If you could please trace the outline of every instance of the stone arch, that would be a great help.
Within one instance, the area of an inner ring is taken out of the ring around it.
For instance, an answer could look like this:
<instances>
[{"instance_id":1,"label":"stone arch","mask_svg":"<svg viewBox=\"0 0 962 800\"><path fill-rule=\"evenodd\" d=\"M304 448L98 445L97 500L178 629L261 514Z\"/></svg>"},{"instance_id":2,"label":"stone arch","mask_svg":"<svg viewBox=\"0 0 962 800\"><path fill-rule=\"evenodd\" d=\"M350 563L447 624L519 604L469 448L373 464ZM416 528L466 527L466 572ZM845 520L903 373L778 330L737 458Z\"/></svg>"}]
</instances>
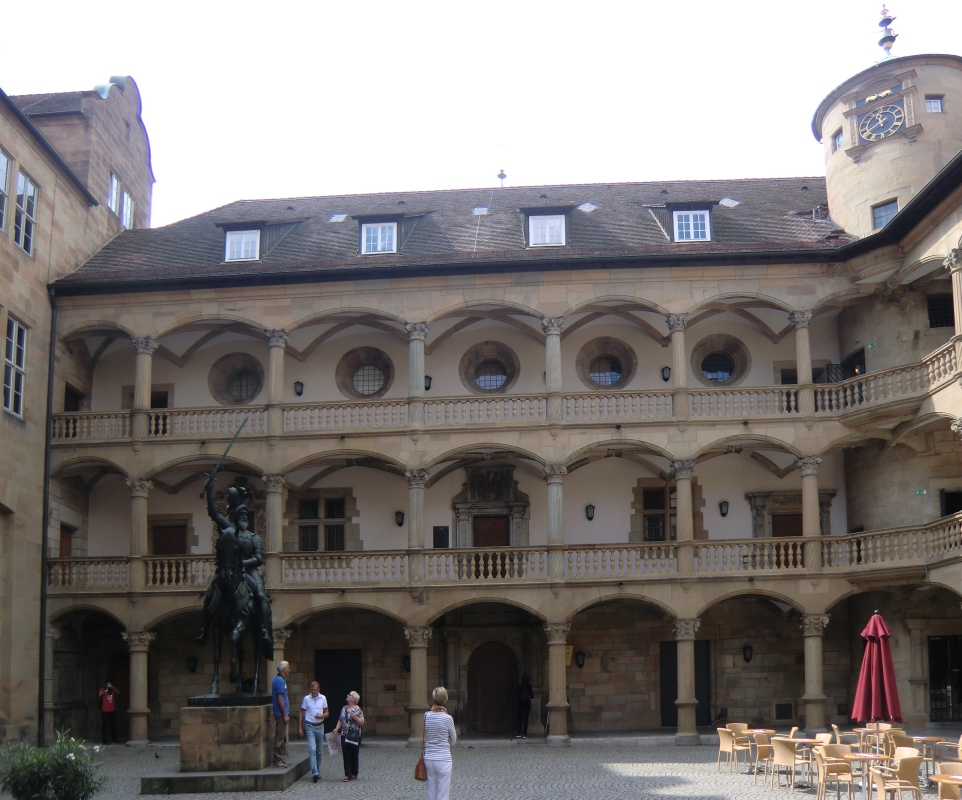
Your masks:
<instances>
[{"instance_id":1,"label":"stone arch","mask_svg":"<svg viewBox=\"0 0 962 800\"><path fill-rule=\"evenodd\" d=\"M517 446L493 441L491 442L479 442L469 445L459 446L440 455L431 460L427 465L428 469L452 460L456 460L460 455L467 455L479 450L491 450L510 453L537 463L543 466L547 463L541 456Z\"/></svg>"},{"instance_id":2,"label":"stone arch","mask_svg":"<svg viewBox=\"0 0 962 800\"><path fill-rule=\"evenodd\" d=\"M566 318L577 313L581 313L593 306L597 306L612 302L622 302L636 305L639 310L648 311L668 316L669 310L659 304L642 297L623 295L604 295L587 300L570 307L561 314Z\"/></svg>"},{"instance_id":3,"label":"stone arch","mask_svg":"<svg viewBox=\"0 0 962 800\"><path fill-rule=\"evenodd\" d=\"M356 449L350 450L327 451L309 455L288 464L280 470L280 474L286 475L292 472L312 466L319 465L326 461L342 461L356 459L373 462L360 465L375 468L385 469L402 475L406 465L395 459L376 452ZM383 462L384 466L378 467L376 462Z\"/></svg>"},{"instance_id":4,"label":"stone arch","mask_svg":"<svg viewBox=\"0 0 962 800\"><path fill-rule=\"evenodd\" d=\"M357 315L358 320L357 324L364 324L363 319L368 317L383 321L396 323L403 326L410 321L381 309L362 307L340 307L312 314L294 321L287 329L288 333L316 324L323 323L333 317L341 317L345 315Z\"/></svg>"},{"instance_id":5,"label":"stone arch","mask_svg":"<svg viewBox=\"0 0 962 800\"><path fill-rule=\"evenodd\" d=\"M111 610L104 606L97 605L95 601L87 601L62 608L49 616L49 623L56 623L61 622L67 617L73 614L79 613L92 612L98 613L108 617L119 625L123 630L127 630L127 624L124 620Z\"/></svg>"},{"instance_id":6,"label":"stone arch","mask_svg":"<svg viewBox=\"0 0 962 800\"><path fill-rule=\"evenodd\" d=\"M602 594L582 604L570 612L565 619L569 622L576 616L597 606L616 601L626 601L648 606L658 611L668 619L674 620L680 616L677 610L652 597L632 594L627 591L619 591L618 593Z\"/></svg>"},{"instance_id":7,"label":"stone arch","mask_svg":"<svg viewBox=\"0 0 962 800\"><path fill-rule=\"evenodd\" d=\"M782 300L760 292L728 292L705 298L689 308L687 312L690 316L694 315L703 310L711 309L714 305L723 304L727 301L745 301L755 304L759 307L766 307L778 309L789 313L795 309Z\"/></svg>"},{"instance_id":8,"label":"stone arch","mask_svg":"<svg viewBox=\"0 0 962 800\"><path fill-rule=\"evenodd\" d=\"M151 334L153 338L158 339L183 331L199 324L227 323L227 325L236 325L261 333L266 332L266 326L249 318L237 315L225 314L198 314L190 317L173 322L166 327Z\"/></svg>"},{"instance_id":9,"label":"stone arch","mask_svg":"<svg viewBox=\"0 0 962 800\"><path fill-rule=\"evenodd\" d=\"M202 467L215 464L220 457L215 454L208 455L194 455L176 458L155 467L145 474L144 478L151 479L179 468L184 468L193 466ZM222 469L227 470L239 471L259 478L264 473L263 469L254 464L235 457L229 457L224 463Z\"/></svg>"},{"instance_id":10,"label":"stone arch","mask_svg":"<svg viewBox=\"0 0 962 800\"><path fill-rule=\"evenodd\" d=\"M774 437L754 434L749 435L737 435L727 436L714 441L697 451L691 458L697 461L725 452L731 446L760 445L768 445L768 449L779 450L800 457L804 454L794 446Z\"/></svg>"},{"instance_id":11,"label":"stone arch","mask_svg":"<svg viewBox=\"0 0 962 800\"><path fill-rule=\"evenodd\" d=\"M62 477L67 473L75 471L83 471L89 468L95 471L102 470L110 473L119 474L125 478L129 476L126 470L111 460L98 456L82 456L69 459L53 467L50 475L51 479Z\"/></svg>"},{"instance_id":12,"label":"stone arch","mask_svg":"<svg viewBox=\"0 0 962 800\"><path fill-rule=\"evenodd\" d=\"M522 610L546 622L547 618L542 612L527 604L497 593L493 588L490 596L483 593L477 594L469 598L461 599L451 603L430 617L424 624L433 625L442 617L449 612L472 605L484 603L491 603L509 606ZM485 592L488 587L479 587L480 591Z\"/></svg>"},{"instance_id":13,"label":"stone arch","mask_svg":"<svg viewBox=\"0 0 962 800\"><path fill-rule=\"evenodd\" d=\"M146 631L155 629L182 616L187 616L199 614L203 608L202 600L198 599L195 604L188 606L182 606L163 613L144 624L143 629Z\"/></svg>"},{"instance_id":14,"label":"stone arch","mask_svg":"<svg viewBox=\"0 0 962 800\"><path fill-rule=\"evenodd\" d=\"M428 324L444 319L461 315L461 312L471 311L483 306L492 306L505 309L506 311L531 317L542 318L543 314L531 307L509 301L492 299L480 301L466 301L449 306L433 314L426 320Z\"/></svg>"},{"instance_id":15,"label":"stone arch","mask_svg":"<svg viewBox=\"0 0 962 800\"><path fill-rule=\"evenodd\" d=\"M794 598L787 594L760 587L754 587L750 589L737 589L717 596L708 601L700 608L695 616L700 618L708 611L726 601L736 599L749 599L753 597L765 597L791 606L801 614L816 613L821 609L807 610Z\"/></svg>"},{"instance_id":16,"label":"stone arch","mask_svg":"<svg viewBox=\"0 0 962 800\"><path fill-rule=\"evenodd\" d=\"M132 337L135 335L131 330L117 322L108 320L98 320L96 321L85 321L67 328L58 335L58 341L63 343L93 335L104 335L110 332L116 332L118 338L122 336Z\"/></svg>"},{"instance_id":17,"label":"stone arch","mask_svg":"<svg viewBox=\"0 0 962 800\"><path fill-rule=\"evenodd\" d=\"M282 619L275 618L275 628L286 628L302 624L312 617L342 611L360 610L373 612L386 617L406 627L416 624L402 617L383 606L350 600L339 600L336 605L314 606L297 611Z\"/></svg>"}]
</instances>

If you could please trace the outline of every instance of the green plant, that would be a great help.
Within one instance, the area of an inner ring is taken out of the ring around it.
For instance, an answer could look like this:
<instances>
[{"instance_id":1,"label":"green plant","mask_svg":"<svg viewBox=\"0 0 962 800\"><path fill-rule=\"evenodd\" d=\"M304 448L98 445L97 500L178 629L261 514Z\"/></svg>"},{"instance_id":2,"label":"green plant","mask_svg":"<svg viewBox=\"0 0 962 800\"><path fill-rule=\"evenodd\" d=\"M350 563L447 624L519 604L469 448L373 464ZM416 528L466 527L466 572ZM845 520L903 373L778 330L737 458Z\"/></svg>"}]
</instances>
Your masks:
<instances>
[{"instance_id":1,"label":"green plant","mask_svg":"<svg viewBox=\"0 0 962 800\"><path fill-rule=\"evenodd\" d=\"M48 748L39 748L26 743L10 744L5 747L0 758L0 789L9 792L15 800L89 800L105 782L107 778L99 773L103 763L96 759L101 748L70 736L64 731L59 731L55 745Z\"/></svg>"}]
</instances>

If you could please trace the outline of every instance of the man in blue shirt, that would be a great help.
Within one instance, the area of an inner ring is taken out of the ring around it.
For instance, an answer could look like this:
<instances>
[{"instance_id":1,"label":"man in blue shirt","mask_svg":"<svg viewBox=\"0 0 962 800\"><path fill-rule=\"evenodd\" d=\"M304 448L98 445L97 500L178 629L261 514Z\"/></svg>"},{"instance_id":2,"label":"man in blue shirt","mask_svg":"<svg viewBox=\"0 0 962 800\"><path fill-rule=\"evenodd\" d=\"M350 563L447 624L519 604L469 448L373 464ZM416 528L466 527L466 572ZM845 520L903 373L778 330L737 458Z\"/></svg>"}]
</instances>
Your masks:
<instances>
[{"instance_id":1,"label":"man in blue shirt","mask_svg":"<svg viewBox=\"0 0 962 800\"><path fill-rule=\"evenodd\" d=\"M277 664L277 675L273 678L271 686L273 713L275 721L274 750L274 766L287 768L293 765L287 761L287 738L290 706L288 696L286 680L290 672L289 662L282 661Z\"/></svg>"}]
</instances>

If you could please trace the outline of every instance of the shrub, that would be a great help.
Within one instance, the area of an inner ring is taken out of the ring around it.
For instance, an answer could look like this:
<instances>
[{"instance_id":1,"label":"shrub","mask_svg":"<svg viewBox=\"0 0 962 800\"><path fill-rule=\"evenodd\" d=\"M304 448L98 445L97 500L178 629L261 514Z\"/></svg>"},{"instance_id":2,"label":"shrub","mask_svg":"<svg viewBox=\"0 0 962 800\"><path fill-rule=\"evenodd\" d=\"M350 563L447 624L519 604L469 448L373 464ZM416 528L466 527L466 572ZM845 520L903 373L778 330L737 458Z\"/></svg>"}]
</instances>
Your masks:
<instances>
[{"instance_id":1,"label":"shrub","mask_svg":"<svg viewBox=\"0 0 962 800\"><path fill-rule=\"evenodd\" d=\"M9 792L15 800L89 800L106 781L106 777L98 773L103 764L97 758L100 747L69 736L67 732L63 731L57 733L57 742L49 748L40 748L24 743L6 745L0 758L0 789Z\"/></svg>"}]
</instances>

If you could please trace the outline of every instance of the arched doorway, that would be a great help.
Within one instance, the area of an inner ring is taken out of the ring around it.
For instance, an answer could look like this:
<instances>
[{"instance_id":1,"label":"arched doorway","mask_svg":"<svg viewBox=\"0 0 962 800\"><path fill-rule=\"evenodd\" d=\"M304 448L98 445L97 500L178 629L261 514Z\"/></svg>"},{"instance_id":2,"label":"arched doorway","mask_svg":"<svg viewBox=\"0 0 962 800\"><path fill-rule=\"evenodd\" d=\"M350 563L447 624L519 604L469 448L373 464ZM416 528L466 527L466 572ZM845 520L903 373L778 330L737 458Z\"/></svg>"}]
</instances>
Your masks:
<instances>
[{"instance_id":1,"label":"arched doorway","mask_svg":"<svg viewBox=\"0 0 962 800\"><path fill-rule=\"evenodd\" d=\"M490 641L475 648L468 661L468 681L469 691L468 712L473 730L478 733L508 733L514 730L516 722L516 698L519 679L517 658L509 647L500 642Z\"/></svg>"}]
</instances>

